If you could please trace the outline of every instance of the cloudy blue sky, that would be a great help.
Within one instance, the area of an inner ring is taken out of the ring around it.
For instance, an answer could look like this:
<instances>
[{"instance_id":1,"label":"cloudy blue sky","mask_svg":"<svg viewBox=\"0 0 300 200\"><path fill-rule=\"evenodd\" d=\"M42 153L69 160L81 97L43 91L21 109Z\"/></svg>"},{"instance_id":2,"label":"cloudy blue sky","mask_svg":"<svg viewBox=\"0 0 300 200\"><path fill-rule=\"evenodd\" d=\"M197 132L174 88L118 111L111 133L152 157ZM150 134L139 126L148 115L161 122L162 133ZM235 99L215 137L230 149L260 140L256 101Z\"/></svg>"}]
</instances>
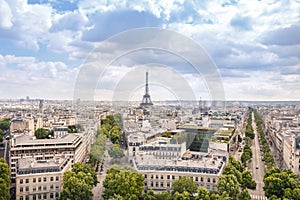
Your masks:
<instances>
[{"instance_id":1,"label":"cloudy blue sky","mask_svg":"<svg viewBox=\"0 0 300 200\"><path fill-rule=\"evenodd\" d=\"M0 0L0 98L23 98L27 96L34 98L57 99L72 99L74 89L78 74L87 57L100 45L107 39L116 34L133 29L147 27L156 27L174 31L192 39L204 49L215 64L220 75L227 100L300 100L300 1L276 1L268 0L264 1L232 0L225 1L217 0L126 0L84 0L80 1L72 0ZM129 55L114 62L98 81L98 85L95 91L95 99L111 99L118 84L132 84L125 82L139 77L144 81L143 71L137 70L137 66L141 65L141 57L150 62L156 62L158 67L153 68L152 80L169 79L168 74L173 73L184 79L185 83L193 90L196 97L210 98L202 76L194 72L184 62L161 51L152 51L147 50L140 52L143 56ZM153 100L173 99L172 91L167 91L168 85L154 84L151 90ZM137 100L143 93L143 88L136 86L135 91L131 91L131 100ZM159 67L164 66L166 74L159 76ZM157 60L165 61L157 64Z\"/></svg>"}]
</instances>

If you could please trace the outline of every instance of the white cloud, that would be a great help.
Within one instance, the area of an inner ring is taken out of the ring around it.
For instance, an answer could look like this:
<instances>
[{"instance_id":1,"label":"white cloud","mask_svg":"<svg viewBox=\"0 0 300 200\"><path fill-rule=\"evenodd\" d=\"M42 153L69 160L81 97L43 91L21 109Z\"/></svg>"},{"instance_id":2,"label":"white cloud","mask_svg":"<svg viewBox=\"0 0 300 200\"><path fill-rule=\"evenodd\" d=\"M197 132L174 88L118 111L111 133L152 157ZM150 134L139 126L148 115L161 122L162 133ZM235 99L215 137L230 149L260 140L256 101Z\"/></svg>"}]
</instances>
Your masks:
<instances>
[{"instance_id":1,"label":"white cloud","mask_svg":"<svg viewBox=\"0 0 300 200\"><path fill-rule=\"evenodd\" d=\"M133 10L156 16L159 21L158 25L178 32L194 39L204 47L218 66L226 84L227 98L281 98L282 94L278 96L274 87L265 82L266 79L288 98L295 98L293 92L299 95L299 88L297 82L300 61L298 40L300 3L296 1L285 2L275 1L252 1L242 0L235 3L231 1L224 2L220 0L212 1L157 0L143 1L136 0L132 1L100 1L86 0L78 2L78 9L71 11L60 11L51 6L51 2L47 4L27 4L27 1L7 0L0 0L0 39L16 42L15 48L25 48L31 53L23 55L32 55L34 51L47 58L45 61L38 57L23 56L19 51L18 56L14 56L13 47L3 47L12 55L0 56L0 67L2 72L0 79L4 85L10 83L18 84L31 85L43 80L56 79L55 86L70 84L74 82L77 69L73 69L65 64L73 60L83 60L98 43L92 41L91 36L84 34L94 30L93 36L101 34L108 37L114 34L136 25L134 20L128 21L126 17ZM138 61L128 59L121 60L119 64L124 66L117 71L112 68L103 79L104 84L117 83L126 74L130 72L130 62ZM198 93L203 86L197 87L198 79L191 74L186 74L183 69L182 75L187 81L192 89ZM50 62L51 58L47 57L49 53L68 55L64 61L60 60ZM111 15L109 19L116 19L112 23L103 25L99 21L107 12ZM121 11L126 14L118 16L124 17L123 29L113 28L121 26L116 17ZM64 76L69 78L66 84L62 82ZM15 80L9 80L10 76L19 78ZM87 36L87 41L81 39ZM168 56L165 60L171 59ZM8 80L6 84L3 80ZM112 29L109 25L113 25ZM104 52L102 56L106 56Z\"/></svg>"},{"instance_id":2,"label":"white cloud","mask_svg":"<svg viewBox=\"0 0 300 200\"><path fill-rule=\"evenodd\" d=\"M0 0L0 28L7 29L11 28L13 26L12 19L12 15L11 10L9 6L5 0Z\"/></svg>"}]
</instances>

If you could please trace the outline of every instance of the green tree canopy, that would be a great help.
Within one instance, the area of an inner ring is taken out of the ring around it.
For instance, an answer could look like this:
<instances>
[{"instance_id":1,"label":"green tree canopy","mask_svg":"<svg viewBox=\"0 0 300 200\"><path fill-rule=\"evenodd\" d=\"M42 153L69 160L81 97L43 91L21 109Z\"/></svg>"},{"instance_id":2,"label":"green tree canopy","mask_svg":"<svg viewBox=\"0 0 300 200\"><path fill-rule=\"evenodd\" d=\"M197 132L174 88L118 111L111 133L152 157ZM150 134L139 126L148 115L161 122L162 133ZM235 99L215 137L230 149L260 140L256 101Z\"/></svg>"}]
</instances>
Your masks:
<instances>
[{"instance_id":1,"label":"green tree canopy","mask_svg":"<svg viewBox=\"0 0 300 200\"><path fill-rule=\"evenodd\" d=\"M5 131L9 130L10 126L10 119L4 119L0 121L0 129L4 131Z\"/></svg>"},{"instance_id":2,"label":"green tree canopy","mask_svg":"<svg viewBox=\"0 0 300 200\"><path fill-rule=\"evenodd\" d=\"M110 156L114 159L118 159L123 157L124 155L123 149L119 146L121 145L115 144L113 144L111 148L108 152Z\"/></svg>"},{"instance_id":3,"label":"green tree canopy","mask_svg":"<svg viewBox=\"0 0 300 200\"><path fill-rule=\"evenodd\" d=\"M35 132L35 135L37 139L43 139L48 138L49 133L48 130L42 128L38 128Z\"/></svg>"},{"instance_id":4,"label":"green tree canopy","mask_svg":"<svg viewBox=\"0 0 300 200\"><path fill-rule=\"evenodd\" d=\"M10 198L10 193L9 182L10 184L9 169L8 164L6 162L3 158L0 158L0 199L7 200Z\"/></svg>"},{"instance_id":5,"label":"green tree canopy","mask_svg":"<svg viewBox=\"0 0 300 200\"><path fill-rule=\"evenodd\" d=\"M94 198L93 197L92 188L98 183L96 174L92 168L88 165L83 165L80 163L75 163L73 169L69 171L64 174L63 185L63 191L62 191L60 199L63 200L79 200L86 199L90 200Z\"/></svg>"},{"instance_id":6,"label":"green tree canopy","mask_svg":"<svg viewBox=\"0 0 300 200\"><path fill-rule=\"evenodd\" d=\"M189 193L191 195L197 192L198 185L191 177L183 176L181 177L178 178L180 179L175 180L172 185L172 190L173 194L177 192L182 193L185 191Z\"/></svg>"},{"instance_id":7,"label":"green tree canopy","mask_svg":"<svg viewBox=\"0 0 300 200\"><path fill-rule=\"evenodd\" d=\"M122 168L121 167L117 165L113 165L108 171L105 179L103 183L104 191L103 197L107 200L114 196L115 194L121 196L125 199L129 199L133 200L138 199L142 196L142 194L144 187L144 179L143 175L140 174L134 170L128 167Z\"/></svg>"},{"instance_id":8,"label":"green tree canopy","mask_svg":"<svg viewBox=\"0 0 300 200\"><path fill-rule=\"evenodd\" d=\"M206 188L200 187L198 190L198 196L196 196L195 200L210 200L210 193Z\"/></svg>"},{"instance_id":9,"label":"green tree canopy","mask_svg":"<svg viewBox=\"0 0 300 200\"><path fill-rule=\"evenodd\" d=\"M0 128L0 142L3 142L3 137L4 135L2 130Z\"/></svg>"},{"instance_id":10,"label":"green tree canopy","mask_svg":"<svg viewBox=\"0 0 300 200\"><path fill-rule=\"evenodd\" d=\"M242 173L235 168L232 164L229 164L224 168L223 175L228 175L233 174L237 179L240 184L242 181Z\"/></svg>"},{"instance_id":11,"label":"green tree canopy","mask_svg":"<svg viewBox=\"0 0 300 200\"><path fill-rule=\"evenodd\" d=\"M239 197L240 200L251 200L251 197L249 193L246 189L243 189L240 194Z\"/></svg>"},{"instance_id":12,"label":"green tree canopy","mask_svg":"<svg viewBox=\"0 0 300 200\"><path fill-rule=\"evenodd\" d=\"M254 189L256 188L256 183L253 179L251 172L248 170L247 170L243 172L242 175L242 180L241 184L242 188L247 189L245 188Z\"/></svg>"},{"instance_id":13,"label":"green tree canopy","mask_svg":"<svg viewBox=\"0 0 300 200\"><path fill-rule=\"evenodd\" d=\"M280 170L275 168L272 168L266 172L264 178L264 186L263 188L265 192L265 195L269 198L274 195L275 196L279 198L284 198L285 194L289 196L290 196L290 192L288 191L294 191L294 189L296 189L300 188L300 182L298 179L297 175L293 173L289 170L283 170L281 173Z\"/></svg>"},{"instance_id":14,"label":"green tree canopy","mask_svg":"<svg viewBox=\"0 0 300 200\"><path fill-rule=\"evenodd\" d=\"M238 194L239 194L239 187L240 185L237 179L234 175L230 174L232 175L223 175L220 177L217 185L219 193L223 194L222 193L224 192L228 193L229 197L236 199Z\"/></svg>"}]
</instances>

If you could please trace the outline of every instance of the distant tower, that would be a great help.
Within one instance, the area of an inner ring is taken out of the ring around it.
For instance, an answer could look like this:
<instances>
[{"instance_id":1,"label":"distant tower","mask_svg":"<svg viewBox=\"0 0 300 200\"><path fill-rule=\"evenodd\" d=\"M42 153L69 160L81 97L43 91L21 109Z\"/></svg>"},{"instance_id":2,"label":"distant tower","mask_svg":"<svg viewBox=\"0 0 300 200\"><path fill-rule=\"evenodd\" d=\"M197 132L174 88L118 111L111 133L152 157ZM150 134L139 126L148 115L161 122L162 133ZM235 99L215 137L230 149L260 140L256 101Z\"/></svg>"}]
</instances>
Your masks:
<instances>
[{"instance_id":1,"label":"distant tower","mask_svg":"<svg viewBox=\"0 0 300 200\"><path fill-rule=\"evenodd\" d=\"M199 109L200 115L203 111L203 103L201 97L200 98L200 99L198 103L199 103Z\"/></svg>"},{"instance_id":2,"label":"distant tower","mask_svg":"<svg viewBox=\"0 0 300 200\"><path fill-rule=\"evenodd\" d=\"M42 113L43 111L43 106L44 100L39 100L39 112Z\"/></svg>"},{"instance_id":3,"label":"distant tower","mask_svg":"<svg viewBox=\"0 0 300 200\"><path fill-rule=\"evenodd\" d=\"M143 96L142 103L139 105L143 107L144 106L152 106L153 104L150 97L149 93L148 80L148 72L146 72L146 81L145 90L145 94Z\"/></svg>"}]
</instances>

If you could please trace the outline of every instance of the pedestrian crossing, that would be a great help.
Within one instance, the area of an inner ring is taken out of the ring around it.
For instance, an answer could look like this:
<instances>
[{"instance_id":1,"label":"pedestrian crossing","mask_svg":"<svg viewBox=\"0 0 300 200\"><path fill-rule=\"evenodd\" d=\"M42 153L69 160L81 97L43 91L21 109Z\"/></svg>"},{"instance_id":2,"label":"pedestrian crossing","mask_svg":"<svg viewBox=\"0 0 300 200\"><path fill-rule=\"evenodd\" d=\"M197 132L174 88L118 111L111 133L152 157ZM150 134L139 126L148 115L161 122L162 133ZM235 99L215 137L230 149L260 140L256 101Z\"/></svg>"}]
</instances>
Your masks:
<instances>
[{"instance_id":1,"label":"pedestrian crossing","mask_svg":"<svg viewBox=\"0 0 300 200\"><path fill-rule=\"evenodd\" d=\"M251 199L263 200L267 200L267 197L258 195L250 195L251 197Z\"/></svg>"}]
</instances>

